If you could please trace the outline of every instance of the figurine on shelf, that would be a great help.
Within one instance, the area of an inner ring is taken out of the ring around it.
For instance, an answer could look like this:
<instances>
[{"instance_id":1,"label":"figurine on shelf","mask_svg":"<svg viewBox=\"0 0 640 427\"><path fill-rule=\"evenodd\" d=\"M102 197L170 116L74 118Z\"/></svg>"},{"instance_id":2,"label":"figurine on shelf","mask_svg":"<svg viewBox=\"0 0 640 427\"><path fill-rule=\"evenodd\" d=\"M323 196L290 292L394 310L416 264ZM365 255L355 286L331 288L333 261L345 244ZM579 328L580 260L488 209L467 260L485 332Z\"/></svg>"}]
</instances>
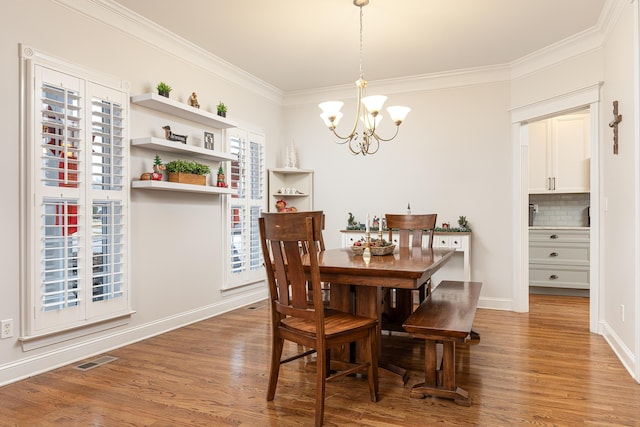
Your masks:
<instances>
[{"instance_id":1,"label":"figurine on shelf","mask_svg":"<svg viewBox=\"0 0 640 427\"><path fill-rule=\"evenodd\" d=\"M163 173L166 168L165 167L162 162L161 158L156 153L154 160L153 168L153 172L151 175L151 179L160 181L163 177Z\"/></svg>"},{"instance_id":2,"label":"figurine on shelf","mask_svg":"<svg viewBox=\"0 0 640 427\"><path fill-rule=\"evenodd\" d=\"M277 212L297 212L297 208L293 206L288 208L286 207L287 203L284 199L281 199L276 202L276 206Z\"/></svg>"},{"instance_id":3,"label":"figurine on shelf","mask_svg":"<svg viewBox=\"0 0 640 427\"><path fill-rule=\"evenodd\" d=\"M226 188L227 186L226 182L225 181L225 176L223 168L220 166L218 170L217 177L216 187L221 187Z\"/></svg>"},{"instance_id":4,"label":"figurine on shelf","mask_svg":"<svg viewBox=\"0 0 640 427\"><path fill-rule=\"evenodd\" d=\"M195 92L192 92L191 96L190 96L188 101L190 106L197 108L200 108L200 104L198 103L197 96Z\"/></svg>"},{"instance_id":5,"label":"figurine on shelf","mask_svg":"<svg viewBox=\"0 0 640 427\"><path fill-rule=\"evenodd\" d=\"M168 140L172 141L181 142L186 145L188 136L184 135L174 134L171 130L170 125L165 125L167 126L162 126L165 131L165 138Z\"/></svg>"},{"instance_id":6,"label":"figurine on shelf","mask_svg":"<svg viewBox=\"0 0 640 427\"><path fill-rule=\"evenodd\" d=\"M380 229L380 218L374 215L372 223L372 229Z\"/></svg>"}]
</instances>

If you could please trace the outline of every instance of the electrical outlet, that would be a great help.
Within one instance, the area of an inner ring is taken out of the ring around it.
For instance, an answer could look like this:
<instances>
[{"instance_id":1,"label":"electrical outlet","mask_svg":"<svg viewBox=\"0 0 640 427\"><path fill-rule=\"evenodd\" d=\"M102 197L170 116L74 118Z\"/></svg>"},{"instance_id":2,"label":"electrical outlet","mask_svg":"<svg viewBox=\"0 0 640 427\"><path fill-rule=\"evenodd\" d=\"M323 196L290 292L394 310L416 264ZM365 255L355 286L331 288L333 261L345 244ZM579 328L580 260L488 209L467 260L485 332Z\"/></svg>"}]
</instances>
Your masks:
<instances>
[{"instance_id":1,"label":"electrical outlet","mask_svg":"<svg viewBox=\"0 0 640 427\"><path fill-rule=\"evenodd\" d=\"M0 339L4 339L9 338L13 336L13 320L11 319L5 319L0 322L1 327L0 332Z\"/></svg>"}]
</instances>

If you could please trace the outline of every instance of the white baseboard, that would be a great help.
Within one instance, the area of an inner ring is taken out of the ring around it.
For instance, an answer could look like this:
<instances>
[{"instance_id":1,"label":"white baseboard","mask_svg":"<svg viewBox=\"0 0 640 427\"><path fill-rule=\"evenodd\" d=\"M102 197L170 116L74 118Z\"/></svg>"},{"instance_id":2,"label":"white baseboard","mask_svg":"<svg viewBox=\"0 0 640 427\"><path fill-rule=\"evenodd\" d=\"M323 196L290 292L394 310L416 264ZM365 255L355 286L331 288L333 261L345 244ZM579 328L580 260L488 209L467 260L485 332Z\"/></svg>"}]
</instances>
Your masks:
<instances>
[{"instance_id":1,"label":"white baseboard","mask_svg":"<svg viewBox=\"0 0 640 427\"><path fill-rule=\"evenodd\" d=\"M636 358L633 353L624 343L611 327L606 322L602 322L600 328L602 335L608 343L623 365L635 380L640 383L640 378L635 371L636 362Z\"/></svg>"},{"instance_id":2,"label":"white baseboard","mask_svg":"<svg viewBox=\"0 0 640 427\"><path fill-rule=\"evenodd\" d=\"M262 285L235 295L231 295L219 302L144 324L127 328L118 328L96 337L90 337L84 341L51 351L17 360L0 366L0 386L27 378L103 353L206 319L213 317L246 305L267 299L268 295L266 286Z\"/></svg>"},{"instance_id":3,"label":"white baseboard","mask_svg":"<svg viewBox=\"0 0 640 427\"><path fill-rule=\"evenodd\" d=\"M500 310L513 311L513 300L509 299L495 298L480 297L478 304L478 308Z\"/></svg>"}]
</instances>

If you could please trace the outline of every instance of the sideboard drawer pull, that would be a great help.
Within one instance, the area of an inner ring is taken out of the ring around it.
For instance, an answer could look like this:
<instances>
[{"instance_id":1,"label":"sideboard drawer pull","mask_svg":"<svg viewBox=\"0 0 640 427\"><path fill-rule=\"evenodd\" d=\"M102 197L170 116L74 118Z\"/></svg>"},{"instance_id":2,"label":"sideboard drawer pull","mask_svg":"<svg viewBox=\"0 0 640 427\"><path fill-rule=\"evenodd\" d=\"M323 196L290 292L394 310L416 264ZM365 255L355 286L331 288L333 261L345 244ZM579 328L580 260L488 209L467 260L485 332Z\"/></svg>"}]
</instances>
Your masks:
<instances>
[{"instance_id":1,"label":"sideboard drawer pull","mask_svg":"<svg viewBox=\"0 0 640 427\"><path fill-rule=\"evenodd\" d=\"M550 280L554 280L558 279L558 276L554 274L549 277Z\"/></svg>"},{"instance_id":2,"label":"sideboard drawer pull","mask_svg":"<svg viewBox=\"0 0 640 427\"><path fill-rule=\"evenodd\" d=\"M552 234L551 236L550 234L550 239L558 239L558 235L556 234Z\"/></svg>"},{"instance_id":3,"label":"sideboard drawer pull","mask_svg":"<svg viewBox=\"0 0 640 427\"><path fill-rule=\"evenodd\" d=\"M551 257L557 257L559 254L557 252L553 252L548 255Z\"/></svg>"}]
</instances>

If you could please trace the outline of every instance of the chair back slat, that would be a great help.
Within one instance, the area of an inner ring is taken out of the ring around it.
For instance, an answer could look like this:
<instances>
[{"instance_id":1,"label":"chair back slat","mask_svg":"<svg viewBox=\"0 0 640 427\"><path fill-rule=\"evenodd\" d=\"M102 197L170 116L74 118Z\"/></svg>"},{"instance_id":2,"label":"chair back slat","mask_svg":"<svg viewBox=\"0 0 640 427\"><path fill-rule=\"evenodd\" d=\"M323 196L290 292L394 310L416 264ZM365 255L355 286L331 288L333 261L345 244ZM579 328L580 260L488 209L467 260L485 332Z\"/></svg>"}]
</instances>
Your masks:
<instances>
[{"instance_id":1,"label":"chair back slat","mask_svg":"<svg viewBox=\"0 0 640 427\"><path fill-rule=\"evenodd\" d=\"M282 213L263 213L259 219L260 233L272 304L274 310L284 316L291 316L312 319L318 315L322 317L323 310L314 311L313 307L323 307L322 303L317 258L320 245L323 217L322 211ZM308 252L310 261L309 274L305 274L301 256ZM309 287L313 294L313 305L309 307L308 292Z\"/></svg>"},{"instance_id":2,"label":"chair back slat","mask_svg":"<svg viewBox=\"0 0 640 427\"><path fill-rule=\"evenodd\" d=\"M433 247L433 235L436 224L437 214L386 214L386 223L389 230L389 241L392 241L393 229L397 230L399 238L398 247L421 247L424 233L428 233L428 237L427 247Z\"/></svg>"}]
</instances>

